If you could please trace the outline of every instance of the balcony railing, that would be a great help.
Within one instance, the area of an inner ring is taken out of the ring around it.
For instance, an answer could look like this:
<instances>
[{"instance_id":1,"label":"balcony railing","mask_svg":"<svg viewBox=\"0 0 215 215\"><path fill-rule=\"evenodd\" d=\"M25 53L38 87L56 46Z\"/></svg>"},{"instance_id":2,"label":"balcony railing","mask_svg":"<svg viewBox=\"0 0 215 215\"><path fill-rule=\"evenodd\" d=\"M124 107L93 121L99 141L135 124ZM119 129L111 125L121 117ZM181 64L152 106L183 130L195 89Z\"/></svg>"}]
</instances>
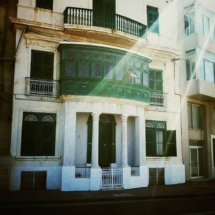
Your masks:
<instances>
[{"instance_id":1,"label":"balcony railing","mask_svg":"<svg viewBox=\"0 0 215 215\"><path fill-rule=\"evenodd\" d=\"M150 96L149 101L150 105L159 106L165 106L165 94L156 92L152 92L154 93L150 93Z\"/></svg>"},{"instance_id":2,"label":"balcony railing","mask_svg":"<svg viewBox=\"0 0 215 215\"><path fill-rule=\"evenodd\" d=\"M52 80L48 80L34 79L27 77L25 79L26 84L25 87L25 94L28 95L39 95L53 97L57 97L58 95L58 81Z\"/></svg>"},{"instance_id":3,"label":"balcony railing","mask_svg":"<svg viewBox=\"0 0 215 215\"><path fill-rule=\"evenodd\" d=\"M114 13L102 11L98 11L89 9L70 7L67 7L64 12L64 22L65 24L69 24L87 26L96 26L105 28L109 28L115 30L121 31L138 37L145 38L146 38L147 26L139 22L135 21L131 19Z\"/></svg>"},{"instance_id":4,"label":"balcony railing","mask_svg":"<svg viewBox=\"0 0 215 215\"><path fill-rule=\"evenodd\" d=\"M140 174L139 167L131 167L131 176L140 176Z\"/></svg>"},{"instance_id":5,"label":"balcony railing","mask_svg":"<svg viewBox=\"0 0 215 215\"><path fill-rule=\"evenodd\" d=\"M75 178L90 178L90 168L88 167L76 167L75 170Z\"/></svg>"}]
</instances>

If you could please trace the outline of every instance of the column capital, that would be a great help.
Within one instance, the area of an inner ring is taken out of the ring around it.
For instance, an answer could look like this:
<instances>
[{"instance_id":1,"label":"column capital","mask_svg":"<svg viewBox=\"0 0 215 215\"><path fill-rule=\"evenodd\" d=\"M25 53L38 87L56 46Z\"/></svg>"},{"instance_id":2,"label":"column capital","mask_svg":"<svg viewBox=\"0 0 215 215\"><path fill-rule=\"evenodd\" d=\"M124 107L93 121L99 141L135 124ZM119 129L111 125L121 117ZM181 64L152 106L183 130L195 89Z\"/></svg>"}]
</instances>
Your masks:
<instances>
[{"instance_id":1,"label":"column capital","mask_svg":"<svg viewBox=\"0 0 215 215\"><path fill-rule=\"evenodd\" d=\"M127 114L123 114L122 113L121 118L122 121L127 120L127 118L130 116Z\"/></svg>"},{"instance_id":2,"label":"column capital","mask_svg":"<svg viewBox=\"0 0 215 215\"><path fill-rule=\"evenodd\" d=\"M100 118L98 117L102 114L99 112L92 112L91 114L93 118L93 119Z\"/></svg>"}]
</instances>

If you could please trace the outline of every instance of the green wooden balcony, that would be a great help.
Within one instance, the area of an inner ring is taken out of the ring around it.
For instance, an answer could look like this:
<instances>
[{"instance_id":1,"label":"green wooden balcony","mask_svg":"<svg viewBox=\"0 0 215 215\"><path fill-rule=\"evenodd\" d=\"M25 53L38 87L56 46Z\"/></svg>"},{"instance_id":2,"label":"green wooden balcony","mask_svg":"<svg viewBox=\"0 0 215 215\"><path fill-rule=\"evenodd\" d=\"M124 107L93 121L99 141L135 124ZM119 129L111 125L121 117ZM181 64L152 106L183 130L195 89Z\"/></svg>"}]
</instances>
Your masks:
<instances>
[{"instance_id":1,"label":"green wooden balcony","mask_svg":"<svg viewBox=\"0 0 215 215\"><path fill-rule=\"evenodd\" d=\"M141 86L136 85L132 84L124 83L120 81L101 80L101 81L95 79L85 78L86 79L75 78L67 79L69 78L65 79L61 79L61 94L66 95L77 95L98 96L102 96L116 98L129 99L144 102L149 103L149 96L148 89Z\"/></svg>"},{"instance_id":2,"label":"green wooden balcony","mask_svg":"<svg viewBox=\"0 0 215 215\"><path fill-rule=\"evenodd\" d=\"M71 7L67 7L64 12L64 24L80 25L85 26L95 26L99 27L106 28L123 32L142 38L146 39L147 30L147 26L141 23L124 16L119 15L114 13L103 11L99 11L88 9Z\"/></svg>"}]
</instances>

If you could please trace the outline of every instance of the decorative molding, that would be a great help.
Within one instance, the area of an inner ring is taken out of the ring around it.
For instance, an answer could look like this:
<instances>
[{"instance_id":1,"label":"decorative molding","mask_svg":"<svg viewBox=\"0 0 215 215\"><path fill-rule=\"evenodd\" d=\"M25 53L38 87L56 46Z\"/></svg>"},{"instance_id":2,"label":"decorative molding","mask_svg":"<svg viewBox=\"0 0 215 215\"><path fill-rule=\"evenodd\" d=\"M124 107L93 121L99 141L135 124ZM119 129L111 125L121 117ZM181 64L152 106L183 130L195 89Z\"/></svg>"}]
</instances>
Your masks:
<instances>
[{"instance_id":1,"label":"decorative molding","mask_svg":"<svg viewBox=\"0 0 215 215\"><path fill-rule=\"evenodd\" d=\"M27 47L32 46L40 47L45 48L49 48L56 49L58 44L59 43L47 42L43 41L35 40L26 39L26 45Z\"/></svg>"}]
</instances>

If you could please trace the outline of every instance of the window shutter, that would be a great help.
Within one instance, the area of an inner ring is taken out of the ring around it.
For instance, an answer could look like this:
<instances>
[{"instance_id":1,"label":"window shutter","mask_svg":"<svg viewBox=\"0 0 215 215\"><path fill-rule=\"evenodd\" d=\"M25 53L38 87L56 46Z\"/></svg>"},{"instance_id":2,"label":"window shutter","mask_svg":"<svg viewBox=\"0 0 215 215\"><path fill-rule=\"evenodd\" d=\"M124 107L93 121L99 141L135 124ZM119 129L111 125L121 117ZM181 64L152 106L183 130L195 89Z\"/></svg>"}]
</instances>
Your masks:
<instances>
[{"instance_id":1,"label":"window shutter","mask_svg":"<svg viewBox=\"0 0 215 215\"><path fill-rule=\"evenodd\" d=\"M38 144L38 126L37 122L23 122L22 135L21 155L22 156L33 156L35 155L36 147Z\"/></svg>"},{"instance_id":2,"label":"window shutter","mask_svg":"<svg viewBox=\"0 0 215 215\"><path fill-rule=\"evenodd\" d=\"M47 122L41 122L40 135L41 135L40 142L39 147L40 145L40 156L54 156L55 154L55 123Z\"/></svg>"},{"instance_id":3,"label":"window shutter","mask_svg":"<svg viewBox=\"0 0 215 215\"><path fill-rule=\"evenodd\" d=\"M176 143L176 132L175 130L169 131L171 130L167 130L166 133L166 140L165 151L166 156L177 156Z\"/></svg>"},{"instance_id":4,"label":"window shutter","mask_svg":"<svg viewBox=\"0 0 215 215\"><path fill-rule=\"evenodd\" d=\"M154 146L155 148L155 143L154 130L152 129L146 129L146 156L154 156L155 151Z\"/></svg>"}]
</instances>

